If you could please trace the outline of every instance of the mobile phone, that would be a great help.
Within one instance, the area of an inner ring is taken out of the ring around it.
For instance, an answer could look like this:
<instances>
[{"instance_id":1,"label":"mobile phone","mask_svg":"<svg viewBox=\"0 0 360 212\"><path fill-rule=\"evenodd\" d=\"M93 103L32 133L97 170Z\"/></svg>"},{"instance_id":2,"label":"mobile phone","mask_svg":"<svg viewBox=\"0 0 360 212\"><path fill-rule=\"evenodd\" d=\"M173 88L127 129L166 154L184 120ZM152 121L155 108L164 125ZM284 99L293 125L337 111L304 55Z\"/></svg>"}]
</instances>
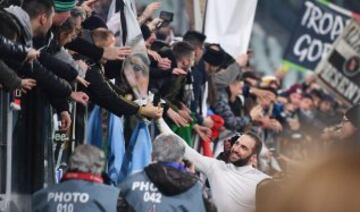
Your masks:
<instances>
[{"instance_id":1,"label":"mobile phone","mask_svg":"<svg viewBox=\"0 0 360 212\"><path fill-rule=\"evenodd\" d=\"M166 11L161 11L159 17L163 20L165 21L163 22L169 22L169 23L173 21L173 19L174 13Z\"/></svg>"},{"instance_id":2,"label":"mobile phone","mask_svg":"<svg viewBox=\"0 0 360 212\"><path fill-rule=\"evenodd\" d=\"M155 106L159 106L159 104L161 100L161 98L159 92L158 92L154 94L153 105Z\"/></svg>"},{"instance_id":3,"label":"mobile phone","mask_svg":"<svg viewBox=\"0 0 360 212\"><path fill-rule=\"evenodd\" d=\"M160 93L158 90L158 89L153 88L152 90L151 88L151 92L154 94L153 101L153 105L155 106L159 106L160 102L161 102L161 98Z\"/></svg>"},{"instance_id":4,"label":"mobile phone","mask_svg":"<svg viewBox=\"0 0 360 212\"><path fill-rule=\"evenodd\" d=\"M167 26L173 21L174 13L166 11L161 11L159 17L159 18L163 20L163 21L158 27L158 28Z\"/></svg>"}]
</instances>

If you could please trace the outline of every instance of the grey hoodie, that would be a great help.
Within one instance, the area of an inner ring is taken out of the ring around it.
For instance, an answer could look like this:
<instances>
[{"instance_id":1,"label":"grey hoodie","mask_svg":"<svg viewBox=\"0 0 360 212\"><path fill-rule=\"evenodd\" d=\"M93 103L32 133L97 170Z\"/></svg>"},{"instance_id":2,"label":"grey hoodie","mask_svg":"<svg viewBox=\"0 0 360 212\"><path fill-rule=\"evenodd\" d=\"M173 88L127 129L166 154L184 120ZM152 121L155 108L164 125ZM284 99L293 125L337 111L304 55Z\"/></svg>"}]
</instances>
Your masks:
<instances>
[{"instance_id":1,"label":"grey hoodie","mask_svg":"<svg viewBox=\"0 0 360 212\"><path fill-rule=\"evenodd\" d=\"M33 45L32 41L33 37L32 27L31 23L30 18L26 11L24 11L21 7L17 6L11 6L7 8L4 9L8 12L12 14L16 17L22 28L24 32L24 37L26 46L28 47L32 47Z\"/></svg>"},{"instance_id":2,"label":"grey hoodie","mask_svg":"<svg viewBox=\"0 0 360 212\"><path fill-rule=\"evenodd\" d=\"M218 89L222 89L226 88L229 84L235 80L238 75L242 74L242 72L240 66L235 62L234 62L225 69L220 71L214 75L214 82L216 86Z\"/></svg>"}]
</instances>

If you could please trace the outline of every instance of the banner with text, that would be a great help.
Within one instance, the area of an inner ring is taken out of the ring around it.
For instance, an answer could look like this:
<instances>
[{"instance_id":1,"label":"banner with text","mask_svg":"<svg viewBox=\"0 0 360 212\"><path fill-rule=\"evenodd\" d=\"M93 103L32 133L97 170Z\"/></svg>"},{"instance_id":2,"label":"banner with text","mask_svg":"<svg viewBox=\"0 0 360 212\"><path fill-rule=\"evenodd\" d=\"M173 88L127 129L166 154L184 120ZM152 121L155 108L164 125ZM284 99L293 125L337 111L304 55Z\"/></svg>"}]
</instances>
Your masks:
<instances>
[{"instance_id":1,"label":"banner with text","mask_svg":"<svg viewBox=\"0 0 360 212\"><path fill-rule=\"evenodd\" d=\"M352 14L351 12L332 4L308 1L305 1L297 26L292 35L284 56L284 62L295 65L295 66L303 69L314 70L316 66L324 55L330 50L332 44L341 33L351 18Z\"/></svg>"},{"instance_id":2,"label":"banner with text","mask_svg":"<svg viewBox=\"0 0 360 212\"><path fill-rule=\"evenodd\" d=\"M321 63L317 66L315 71L321 84L345 103L350 106L351 105L360 103L360 21L353 19L350 23L344 30L340 37L336 41L328 56L321 61Z\"/></svg>"}]
</instances>

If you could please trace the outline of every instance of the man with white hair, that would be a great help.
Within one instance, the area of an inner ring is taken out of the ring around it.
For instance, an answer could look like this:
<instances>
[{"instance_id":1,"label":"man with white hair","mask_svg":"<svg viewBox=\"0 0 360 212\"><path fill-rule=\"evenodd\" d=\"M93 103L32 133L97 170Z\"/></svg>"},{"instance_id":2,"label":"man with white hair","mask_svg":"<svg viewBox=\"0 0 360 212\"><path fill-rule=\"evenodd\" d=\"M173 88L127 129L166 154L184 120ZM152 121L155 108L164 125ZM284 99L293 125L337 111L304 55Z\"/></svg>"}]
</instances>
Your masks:
<instances>
[{"instance_id":1,"label":"man with white hair","mask_svg":"<svg viewBox=\"0 0 360 212\"><path fill-rule=\"evenodd\" d=\"M104 169L105 161L105 155L99 148L86 144L78 146L69 161L69 170L64 175L60 184L57 184L41 190L33 194L32 203L32 211L36 212L53 211L77 211L75 212L117 211L117 206L119 194L119 189L115 187L104 185L101 175Z\"/></svg>"},{"instance_id":2,"label":"man with white hair","mask_svg":"<svg viewBox=\"0 0 360 212\"><path fill-rule=\"evenodd\" d=\"M182 162L185 151L185 147L182 143L182 141L178 136L171 134L161 134L154 140L152 156L154 162L148 166L142 171L128 177L120 186L120 196L124 197L129 205L136 211L196 211L198 212L205 211L205 207L200 184L195 176L187 172L185 167Z\"/></svg>"}]
</instances>

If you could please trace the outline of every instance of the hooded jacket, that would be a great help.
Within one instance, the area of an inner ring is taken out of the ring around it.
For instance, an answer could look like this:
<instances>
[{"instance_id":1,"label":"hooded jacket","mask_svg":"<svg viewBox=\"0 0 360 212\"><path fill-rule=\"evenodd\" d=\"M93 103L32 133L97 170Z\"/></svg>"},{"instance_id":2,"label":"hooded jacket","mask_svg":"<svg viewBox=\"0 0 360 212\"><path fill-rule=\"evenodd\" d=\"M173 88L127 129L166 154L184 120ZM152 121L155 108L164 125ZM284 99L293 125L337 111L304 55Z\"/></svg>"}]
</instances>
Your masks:
<instances>
[{"instance_id":1,"label":"hooded jacket","mask_svg":"<svg viewBox=\"0 0 360 212\"><path fill-rule=\"evenodd\" d=\"M22 28L23 33L22 36L23 40L25 43L26 47L32 47L33 45L32 41L33 37L32 27L31 23L30 18L26 11L24 11L21 7L15 6L11 6L7 8L4 9L8 12L14 15L21 26Z\"/></svg>"},{"instance_id":2,"label":"hooded jacket","mask_svg":"<svg viewBox=\"0 0 360 212\"><path fill-rule=\"evenodd\" d=\"M24 61L27 55L27 53L26 48L22 45L21 45L14 43L5 37L1 35L0 36L0 57L1 59L10 60L16 60L17 63ZM2 60L0 60L0 83L4 85L5 89L5 90L10 91L14 90L19 87L20 87L21 83L21 79L12 68L11 68Z\"/></svg>"},{"instance_id":3,"label":"hooded jacket","mask_svg":"<svg viewBox=\"0 0 360 212\"><path fill-rule=\"evenodd\" d=\"M155 163L148 166L142 171L128 177L120 186L120 195L124 197L130 206L136 211L196 211L198 212L205 211L205 206L202 194L201 186L197 179L188 173L180 171L174 168Z\"/></svg>"},{"instance_id":4,"label":"hooded jacket","mask_svg":"<svg viewBox=\"0 0 360 212\"><path fill-rule=\"evenodd\" d=\"M52 73L43 66L38 61L34 61L33 65L35 70L31 72L24 70L23 71L22 75L36 79L38 85L43 88L44 91L51 96L64 97L69 97L71 93L71 86L64 80L58 77ZM32 27L29 15L21 7L15 6L11 6L4 9L11 14L12 14L21 27L22 33L20 37L23 44L27 47L33 47L33 38Z\"/></svg>"}]
</instances>

